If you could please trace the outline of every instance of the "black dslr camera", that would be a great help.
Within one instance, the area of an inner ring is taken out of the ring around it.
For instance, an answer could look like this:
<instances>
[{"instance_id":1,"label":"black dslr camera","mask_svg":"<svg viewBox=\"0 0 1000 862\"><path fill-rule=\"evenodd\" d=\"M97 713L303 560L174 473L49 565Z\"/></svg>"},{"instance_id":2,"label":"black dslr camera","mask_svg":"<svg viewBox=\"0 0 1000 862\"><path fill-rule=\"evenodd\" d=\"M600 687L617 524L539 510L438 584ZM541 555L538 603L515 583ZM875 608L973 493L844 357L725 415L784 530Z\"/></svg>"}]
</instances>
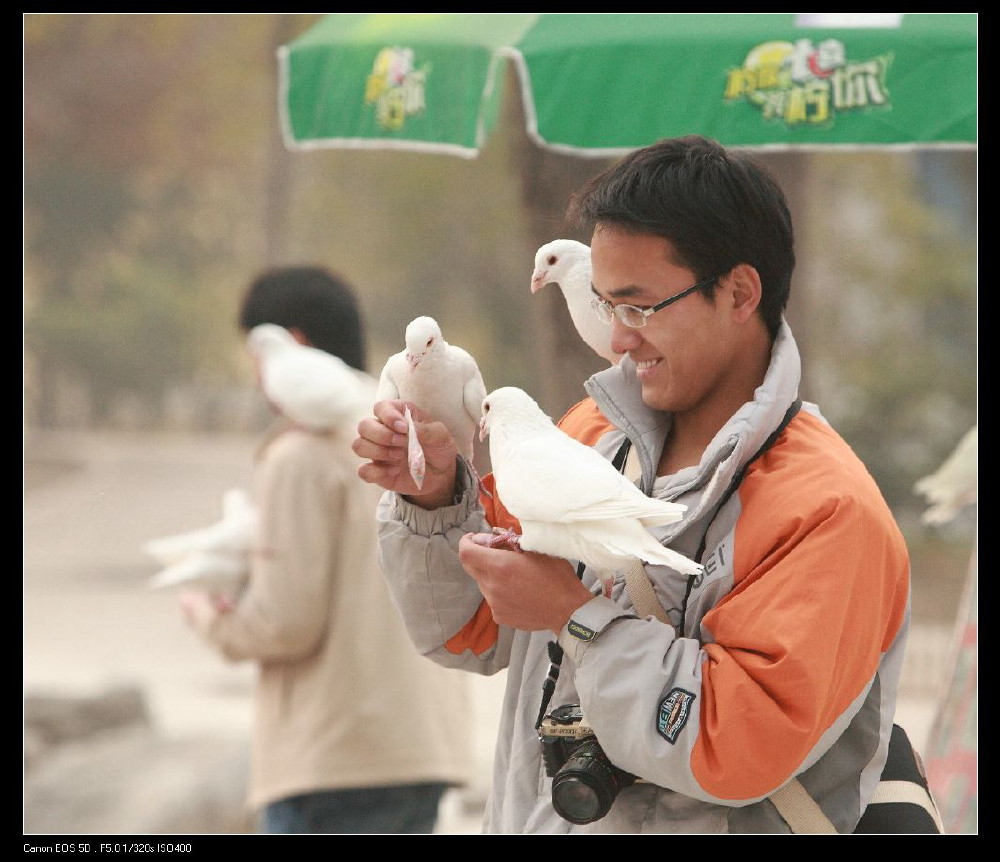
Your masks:
<instances>
[{"instance_id":1,"label":"black dslr camera","mask_svg":"<svg viewBox=\"0 0 1000 862\"><path fill-rule=\"evenodd\" d=\"M637 781L635 776L616 767L608 760L591 728L584 723L582 711L578 704L567 704L556 708L546 715L539 727L539 734L547 776L552 778L552 803L558 814L571 823L582 824L593 822L605 816L621 790Z\"/></svg>"}]
</instances>

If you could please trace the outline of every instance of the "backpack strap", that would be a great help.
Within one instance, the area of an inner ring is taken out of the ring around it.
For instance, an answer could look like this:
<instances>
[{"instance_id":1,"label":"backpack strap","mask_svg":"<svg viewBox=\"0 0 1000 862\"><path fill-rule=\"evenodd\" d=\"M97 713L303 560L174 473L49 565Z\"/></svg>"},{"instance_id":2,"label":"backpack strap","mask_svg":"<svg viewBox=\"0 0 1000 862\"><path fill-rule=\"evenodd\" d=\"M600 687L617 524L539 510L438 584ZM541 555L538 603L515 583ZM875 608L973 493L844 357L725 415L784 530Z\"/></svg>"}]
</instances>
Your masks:
<instances>
[{"instance_id":1,"label":"backpack strap","mask_svg":"<svg viewBox=\"0 0 1000 862\"><path fill-rule=\"evenodd\" d=\"M769 798L789 827L793 834L837 834L836 828L797 778L793 778L790 782L771 794Z\"/></svg>"}]
</instances>

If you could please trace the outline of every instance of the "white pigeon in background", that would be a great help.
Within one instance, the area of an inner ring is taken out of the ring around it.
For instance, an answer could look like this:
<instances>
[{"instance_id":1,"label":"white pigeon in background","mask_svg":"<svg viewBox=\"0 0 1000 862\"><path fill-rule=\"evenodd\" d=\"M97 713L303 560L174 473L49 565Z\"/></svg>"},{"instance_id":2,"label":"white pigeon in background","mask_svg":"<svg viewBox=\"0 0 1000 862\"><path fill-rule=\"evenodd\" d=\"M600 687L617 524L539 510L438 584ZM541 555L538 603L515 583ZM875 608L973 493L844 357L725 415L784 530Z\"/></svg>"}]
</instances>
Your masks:
<instances>
[{"instance_id":1,"label":"white pigeon in background","mask_svg":"<svg viewBox=\"0 0 1000 862\"><path fill-rule=\"evenodd\" d=\"M612 364L616 364L621 357L611 349L611 326L601 321L590 305L595 295L592 289L591 250L586 244L571 239L556 239L540 247L536 252L530 286L533 295L550 283L554 283L560 288L572 321L580 336L594 352Z\"/></svg>"},{"instance_id":2,"label":"white pigeon in background","mask_svg":"<svg viewBox=\"0 0 1000 862\"><path fill-rule=\"evenodd\" d=\"M943 524L955 518L962 509L978 502L978 423L964 435L954 450L935 472L918 480L914 487L914 491L925 498L931 505L922 516L923 523L935 525Z\"/></svg>"},{"instance_id":3,"label":"white pigeon in background","mask_svg":"<svg viewBox=\"0 0 1000 862\"><path fill-rule=\"evenodd\" d=\"M195 553L234 554L249 553L258 521L257 511L246 491L241 488L231 488L224 493L222 503L222 518L209 526L145 542L141 549L163 565L172 564Z\"/></svg>"},{"instance_id":4,"label":"white pigeon in background","mask_svg":"<svg viewBox=\"0 0 1000 862\"><path fill-rule=\"evenodd\" d=\"M258 523L258 513L247 492L240 488L226 490L223 496L223 514L220 520L209 526L148 541L141 547L144 552L158 561L164 568L149 580L149 588L187 587L234 595L248 579L250 554Z\"/></svg>"},{"instance_id":5,"label":"white pigeon in background","mask_svg":"<svg viewBox=\"0 0 1000 862\"><path fill-rule=\"evenodd\" d=\"M243 556L205 552L197 552L164 568L150 579L149 585L150 589L163 589L173 587L202 590L215 595L237 596L249 578L249 555Z\"/></svg>"},{"instance_id":6,"label":"white pigeon in background","mask_svg":"<svg viewBox=\"0 0 1000 862\"><path fill-rule=\"evenodd\" d=\"M637 559L647 563L668 566L683 574L700 574L702 566L660 544L646 528L680 521L687 506L648 497L599 453L561 431L527 393L517 387L501 387L483 400L480 439L488 438L496 492L507 510L520 521L520 537L503 534L497 539L525 549L584 563L598 574L608 595L615 571L626 569Z\"/></svg>"},{"instance_id":7,"label":"white pigeon in background","mask_svg":"<svg viewBox=\"0 0 1000 862\"><path fill-rule=\"evenodd\" d=\"M413 404L445 425L455 439L459 453L472 463L475 437L486 387L476 360L465 350L446 341L436 320L428 316L420 316L409 322L405 332L405 349L389 357L381 372L375 400L400 399ZM414 434L410 434L411 450L411 473L416 468L414 459L422 457Z\"/></svg>"},{"instance_id":8,"label":"white pigeon in background","mask_svg":"<svg viewBox=\"0 0 1000 862\"><path fill-rule=\"evenodd\" d=\"M375 380L368 375L351 367L340 358L317 348L299 343L287 329L274 324L261 324L250 330L247 336L247 348L258 363L261 389L272 405L290 420L310 430L323 431L342 425L355 423L374 404Z\"/></svg>"}]
</instances>

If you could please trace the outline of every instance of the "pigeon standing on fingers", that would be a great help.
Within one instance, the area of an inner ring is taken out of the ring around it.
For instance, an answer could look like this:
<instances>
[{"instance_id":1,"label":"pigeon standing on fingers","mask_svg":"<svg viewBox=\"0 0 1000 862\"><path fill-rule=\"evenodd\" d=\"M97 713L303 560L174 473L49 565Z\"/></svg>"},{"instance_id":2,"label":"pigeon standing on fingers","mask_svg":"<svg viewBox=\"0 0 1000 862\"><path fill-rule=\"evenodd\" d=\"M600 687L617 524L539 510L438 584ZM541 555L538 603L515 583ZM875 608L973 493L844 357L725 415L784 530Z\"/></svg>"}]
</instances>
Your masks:
<instances>
[{"instance_id":1,"label":"pigeon standing on fingers","mask_svg":"<svg viewBox=\"0 0 1000 862\"><path fill-rule=\"evenodd\" d=\"M594 352L612 364L616 364L621 357L611 349L611 327L600 320L590 305L594 296L591 277L591 251L586 244L571 239L556 239L540 247L536 252L530 287L533 295L550 283L554 283L560 288L572 321L580 336Z\"/></svg>"},{"instance_id":2,"label":"pigeon standing on fingers","mask_svg":"<svg viewBox=\"0 0 1000 862\"><path fill-rule=\"evenodd\" d=\"M400 399L416 406L445 425L455 440L459 453L471 464L482 401L486 394L484 381L475 359L466 350L446 342L434 317L420 316L411 321L405 332L405 349L389 357L382 369L375 400Z\"/></svg>"},{"instance_id":3,"label":"pigeon standing on fingers","mask_svg":"<svg viewBox=\"0 0 1000 862\"><path fill-rule=\"evenodd\" d=\"M646 528L680 521L687 506L648 497L599 453L561 431L526 392L515 387L501 387L483 400L480 439L488 437L496 492L509 512L520 521L521 536L502 539L523 549L584 563L597 573L608 595L615 572L629 567L636 558L646 563L668 566L683 574L699 574L703 567L684 556L661 545Z\"/></svg>"},{"instance_id":4,"label":"pigeon standing on fingers","mask_svg":"<svg viewBox=\"0 0 1000 862\"><path fill-rule=\"evenodd\" d=\"M376 385L372 377L350 366L338 357L317 348L299 343L289 331L275 324L262 324L251 329L246 338L249 353L257 360L262 392L272 405L290 420L310 430L321 431L357 422L373 405Z\"/></svg>"}]
</instances>

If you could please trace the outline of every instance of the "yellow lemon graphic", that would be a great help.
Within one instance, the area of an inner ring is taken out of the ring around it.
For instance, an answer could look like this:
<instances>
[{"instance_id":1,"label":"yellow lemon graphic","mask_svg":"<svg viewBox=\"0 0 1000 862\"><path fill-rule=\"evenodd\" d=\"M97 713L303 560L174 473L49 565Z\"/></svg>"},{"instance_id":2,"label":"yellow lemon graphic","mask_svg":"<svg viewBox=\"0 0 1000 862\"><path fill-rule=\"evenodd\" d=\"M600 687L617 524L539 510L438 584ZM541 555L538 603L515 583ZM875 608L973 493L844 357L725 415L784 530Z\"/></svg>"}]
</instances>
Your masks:
<instances>
[{"instance_id":1,"label":"yellow lemon graphic","mask_svg":"<svg viewBox=\"0 0 1000 862\"><path fill-rule=\"evenodd\" d=\"M786 41L770 41L757 46L749 52L744 62L744 70L752 76L755 84L749 88L747 96L750 101L761 104L765 98L762 91L766 91L790 87L790 77L787 61L794 50L793 44Z\"/></svg>"}]
</instances>

